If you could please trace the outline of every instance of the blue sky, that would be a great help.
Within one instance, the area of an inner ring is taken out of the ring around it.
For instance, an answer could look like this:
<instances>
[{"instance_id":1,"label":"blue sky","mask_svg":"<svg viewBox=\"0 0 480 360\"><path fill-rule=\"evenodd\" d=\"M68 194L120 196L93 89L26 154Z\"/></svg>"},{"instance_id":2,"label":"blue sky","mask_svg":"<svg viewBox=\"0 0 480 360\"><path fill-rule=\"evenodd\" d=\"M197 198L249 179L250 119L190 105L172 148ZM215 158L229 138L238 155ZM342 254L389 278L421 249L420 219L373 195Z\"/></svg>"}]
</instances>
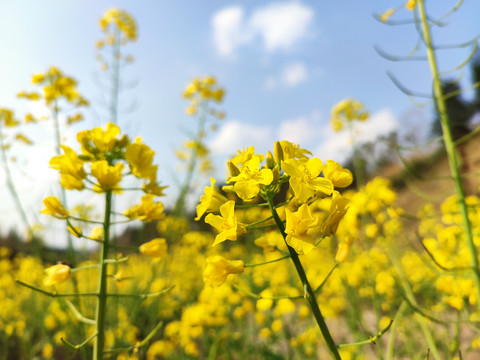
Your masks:
<instances>
[{"instance_id":1,"label":"blue sky","mask_svg":"<svg viewBox=\"0 0 480 360\"><path fill-rule=\"evenodd\" d=\"M73 144L76 131L106 123L106 118L99 104L102 92L95 84L94 77L99 71L94 44L101 36L97 22L107 8L115 7L127 10L138 20L139 40L124 49L137 59L123 74L124 80L138 82L134 88L123 93L122 104L138 103L136 110L121 117L120 126L133 137L140 136L157 151L156 161L160 164L160 178L171 187L169 198L173 199L175 191L171 176L177 164L173 154L187 136L180 129L194 127L194 120L184 114L185 101L181 97L182 90L193 76L213 74L228 92L222 107L228 115L219 125L219 130L207 139L214 153L220 179L224 175L223 163L237 148L254 144L261 153L272 147L275 140L289 139L311 150L323 160L330 159L341 161L350 153L346 136L333 134L328 127L329 114L332 106L345 97L353 97L363 101L373 117L363 131L363 138L372 139L380 133L395 129L423 134L428 130L431 119L431 105L417 109L388 79L385 71L390 70L407 86L413 90L429 92L431 82L427 64L422 62L392 63L379 56L372 46L377 45L389 53L403 55L416 45L414 26L389 26L376 21L372 15L400 5L402 1L373 0L311 1L135 1L94 1L23 0L0 2L0 39L2 59L0 69L0 107L15 109L20 116L28 110L24 101L16 99L16 92L32 89L30 79L32 74L45 71L50 65L55 65L78 80L80 90L92 103L92 109L86 112L86 120L66 132L66 141ZM56 179L53 170L46 171L49 157L53 155L53 145L47 136L38 136L35 154L31 152L19 160L15 174L28 208L32 210L54 185L33 192L30 181L41 179L47 182ZM450 18L448 26L435 29L434 40L439 43L448 44L467 41L480 33L478 22L480 1L466 0L461 8ZM467 57L468 49L455 49L441 54L440 65L444 70ZM456 1L426 1L430 14L436 16L448 10ZM402 8L391 19L404 19L412 15ZM3 203L0 213L7 218L12 208ZM470 74L466 72L463 83L468 83ZM2 190L1 197L8 198L9 194ZM36 176L21 176L27 172Z\"/></svg>"}]
</instances>

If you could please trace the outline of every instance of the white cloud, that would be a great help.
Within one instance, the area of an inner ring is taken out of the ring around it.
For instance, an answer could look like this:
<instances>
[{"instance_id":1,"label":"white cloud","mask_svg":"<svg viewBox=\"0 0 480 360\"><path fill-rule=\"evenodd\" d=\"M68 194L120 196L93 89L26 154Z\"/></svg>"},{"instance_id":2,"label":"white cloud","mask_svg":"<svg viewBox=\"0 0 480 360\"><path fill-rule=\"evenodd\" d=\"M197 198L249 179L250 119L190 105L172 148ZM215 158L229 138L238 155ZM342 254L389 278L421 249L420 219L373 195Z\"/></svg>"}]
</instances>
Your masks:
<instances>
[{"instance_id":1,"label":"white cloud","mask_svg":"<svg viewBox=\"0 0 480 360\"><path fill-rule=\"evenodd\" d=\"M267 51L284 50L289 50L300 40L306 37L314 17L314 13L312 9L298 2L294 1L292 2L280 3L276 2L255 10L253 12L249 18L245 18L243 8L239 6L233 6L225 8L215 13L212 19L213 37L214 45L220 55L225 56L230 56L234 54L236 48L243 44L252 42L260 36Z\"/></svg>"},{"instance_id":2,"label":"white cloud","mask_svg":"<svg viewBox=\"0 0 480 360\"><path fill-rule=\"evenodd\" d=\"M318 124L319 117L320 117L319 113L315 112L308 116L304 116L289 120L290 119L285 120L281 122L278 131L278 140L287 140L302 146L306 146L320 136L320 128Z\"/></svg>"},{"instance_id":3,"label":"white cloud","mask_svg":"<svg viewBox=\"0 0 480 360\"><path fill-rule=\"evenodd\" d=\"M278 140L287 140L299 145L303 148L312 151L313 155L325 161L329 159L342 163L350 157L352 152L352 145L348 131L334 133L329 124L323 124L320 111L314 111L310 114L291 119L286 119L280 122L278 126L246 124L239 121L230 121L224 124L209 144L215 159L217 169L221 171L225 170L225 161L236 153L237 149L247 148L253 144L258 154L266 154L267 150L272 150L274 142ZM379 136L384 135L398 129L398 122L389 109L384 109L375 113L365 122L355 122L356 140L361 143L375 140Z\"/></svg>"},{"instance_id":4,"label":"white cloud","mask_svg":"<svg viewBox=\"0 0 480 360\"><path fill-rule=\"evenodd\" d=\"M213 35L214 44L220 55L227 56L232 55L236 47L249 40L250 36L245 28L244 21L244 10L239 6L233 6L221 10L214 14L212 19Z\"/></svg>"},{"instance_id":5,"label":"white cloud","mask_svg":"<svg viewBox=\"0 0 480 360\"><path fill-rule=\"evenodd\" d=\"M213 153L217 154L228 155L234 154L237 149L246 148L252 145L261 153L269 146L270 140L272 137L272 129L268 126L258 126L242 123L238 121L229 121L223 125L217 135L210 144L210 147Z\"/></svg>"},{"instance_id":6,"label":"white cloud","mask_svg":"<svg viewBox=\"0 0 480 360\"><path fill-rule=\"evenodd\" d=\"M292 47L298 40L305 37L308 33L308 29L313 19L314 14L312 9L297 2L290 2L288 3L273 3L255 11L251 17L248 25L254 33L259 34L263 40L267 50L288 49Z\"/></svg>"},{"instance_id":7,"label":"white cloud","mask_svg":"<svg viewBox=\"0 0 480 360\"><path fill-rule=\"evenodd\" d=\"M283 69L282 76L283 83L288 86L293 87L307 80L307 70L304 64L300 63L295 63L287 66Z\"/></svg>"},{"instance_id":8,"label":"white cloud","mask_svg":"<svg viewBox=\"0 0 480 360\"><path fill-rule=\"evenodd\" d=\"M397 129L398 125L396 120L391 111L387 109L384 109L379 111L374 114L365 122L358 123L357 127L359 134L358 140L364 142L375 140L378 136L387 134L393 130Z\"/></svg>"},{"instance_id":9,"label":"white cloud","mask_svg":"<svg viewBox=\"0 0 480 360\"><path fill-rule=\"evenodd\" d=\"M343 162L351 155L352 147L350 136L346 131L335 133L328 124L323 130L324 140L315 150L314 154L323 160L331 159L339 162ZM389 109L384 109L375 113L365 122L355 122L356 141L361 142L367 142L375 140L378 136L385 135L398 128L398 123L397 121Z\"/></svg>"},{"instance_id":10,"label":"white cloud","mask_svg":"<svg viewBox=\"0 0 480 360\"><path fill-rule=\"evenodd\" d=\"M300 62L289 64L284 67L279 75L275 76L271 76L266 79L264 85L266 90L274 90L277 86L290 87L294 87L306 81L308 77L308 72L306 66Z\"/></svg>"}]
</instances>

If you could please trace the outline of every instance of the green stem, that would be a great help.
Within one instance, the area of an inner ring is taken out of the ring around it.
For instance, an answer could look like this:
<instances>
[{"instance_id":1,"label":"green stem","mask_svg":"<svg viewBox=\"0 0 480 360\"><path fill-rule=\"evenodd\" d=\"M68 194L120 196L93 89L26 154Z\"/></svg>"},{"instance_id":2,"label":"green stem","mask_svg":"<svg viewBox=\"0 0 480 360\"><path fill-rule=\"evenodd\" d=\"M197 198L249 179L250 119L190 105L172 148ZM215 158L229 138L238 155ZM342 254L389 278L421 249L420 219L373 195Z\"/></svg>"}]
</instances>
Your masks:
<instances>
[{"instance_id":1,"label":"green stem","mask_svg":"<svg viewBox=\"0 0 480 360\"><path fill-rule=\"evenodd\" d=\"M197 163L198 159L198 155L199 145L201 142L204 131L207 118L207 103L205 102L201 104L202 106L198 120L198 125L197 132L194 139L195 145L191 151L191 156L188 164L187 173L182 186L180 192L178 199L175 205L174 213L176 217L184 215L185 207L185 203L186 197L190 189Z\"/></svg>"},{"instance_id":2,"label":"green stem","mask_svg":"<svg viewBox=\"0 0 480 360\"><path fill-rule=\"evenodd\" d=\"M285 256L275 259L263 262L252 264L245 264L244 267L254 267L263 265L276 262L281 261L290 257L290 255L285 255Z\"/></svg>"},{"instance_id":3,"label":"green stem","mask_svg":"<svg viewBox=\"0 0 480 360\"><path fill-rule=\"evenodd\" d=\"M159 331L163 324L161 320L156 326L143 340L135 345L123 348L114 349L106 350L105 353L109 353L126 352L145 346L156 334Z\"/></svg>"},{"instance_id":4,"label":"green stem","mask_svg":"<svg viewBox=\"0 0 480 360\"><path fill-rule=\"evenodd\" d=\"M62 337L60 339L63 344L73 350L77 351L83 347L95 337L98 335L95 333L92 335L80 344L79 345L75 345L71 343Z\"/></svg>"},{"instance_id":5,"label":"green stem","mask_svg":"<svg viewBox=\"0 0 480 360\"><path fill-rule=\"evenodd\" d=\"M356 183L357 189L360 189L365 183L364 175L363 164L362 160L359 155L358 146L355 140L354 127L352 121L347 121L347 124L353 148L353 152L352 157L353 157L354 177L356 179Z\"/></svg>"},{"instance_id":6,"label":"green stem","mask_svg":"<svg viewBox=\"0 0 480 360\"><path fill-rule=\"evenodd\" d=\"M392 263L398 274L399 280L405 294L405 297L407 304L411 304L417 308L419 307L414 294L404 270L403 266L398 258L396 253L389 248L385 243L387 251L389 257ZM438 351L436 343L431 331L427 323L422 315L416 314L416 320L420 327L423 333L431 351L432 355L435 360L440 360L441 357Z\"/></svg>"},{"instance_id":7,"label":"green stem","mask_svg":"<svg viewBox=\"0 0 480 360\"><path fill-rule=\"evenodd\" d=\"M14 200L17 210L20 214L23 222L32 240L35 241L35 245L40 249L40 245L36 243L36 238L35 238L31 227L29 223L28 218L24 209L21 203L21 201L15 186L6 155L6 150L4 147L2 126L0 126L0 152L1 150L3 164L5 171L7 183L8 188Z\"/></svg>"},{"instance_id":8,"label":"green stem","mask_svg":"<svg viewBox=\"0 0 480 360\"><path fill-rule=\"evenodd\" d=\"M100 251L100 257L99 261L100 265L98 294L96 312L96 328L97 336L94 342L94 347L93 360L99 360L103 359L105 340L105 326L107 297L107 260L109 248L110 232L111 209L112 203L112 191L106 191L104 226L104 240L101 244Z\"/></svg>"},{"instance_id":9,"label":"green stem","mask_svg":"<svg viewBox=\"0 0 480 360\"><path fill-rule=\"evenodd\" d=\"M294 249L287 244L290 255L297 272L303 285L305 293L305 297L307 300L313 313L324 339L333 359L341 360L341 358L336 345L331 335L327 325L318 305L315 294L309 282L298 255ZM267 199L272 215L286 243L286 238L285 227L277 212L271 195L267 193Z\"/></svg>"},{"instance_id":10,"label":"green stem","mask_svg":"<svg viewBox=\"0 0 480 360\"><path fill-rule=\"evenodd\" d=\"M93 292L79 293L76 292L72 293L59 293L47 291L39 288L35 286L29 284L15 278L15 282L22 286L26 287L30 289L43 294L47 296L55 298L56 297L60 298L63 297L94 297L98 296L98 293Z\"/></svg>"},{"instance_id":11,"label":"green stem","mask_svg":"<svg viewBox=\"0 0 480 360\"><path fill-rule=\"evenodd\" d=\"M53 108L51 108L52 118L54 123L55 133L55 140L56 144L55 148L57 156L61 156L61 136L60 125L58 115L59 110L57 101L56 99L53 105ZM72 236L68 230L68 226L66 230L68 244L67 251L67 257L70 262L72 266L76 266L76 257L73 245L73 241ZM66 192L64 188L60 186L62 204L66 207L68 207L67 200ZM75 280L73 280L76 291L78 287Z\"/></svg>"},{"instance_id":12,"label":"green stem","mask_svg":"<svg viewBox=\"0 0 480 360\"><path fill-rule=\"evenodd\" d=\"M120 67L120 33L116 27L115 42L112 48L113 51L112 56L113 56L112 63L112 87L110 109L110 114L111 118L110 121L114 124L118 124L118 99L119 95Z\"/></svg>"},{"instance_id":13,"label":"green stem","mask_svg":"<svg viewBox=\"0 0 480 360\"><path fill-rule=\"evenodd\" d=\"M248 230L253 228L257 225L261 224L265 222L273 219L273 216L271 216L266 218L249 224L244 227ZM265 226L271 226L276 225L273 223L272 224L268 224Z\"/></svg>"},{"instance_id":14,"label":"green stem","mask_svg":"<svg viewBox=\"0 0 480 360\"><path fill-rule=\"evenodd\" d=\"M341 344L337 345L338 348L353 346L356 346L368 344L375 344L377 340L381 338L390 328L394 320L390 320L389 324L376 335L372 337L372 336L367 340L356 342L355 343Z\"/></svg>"},{"instance_id":15,"label":"green stem","mask_svg":"<svg viewBox=\"0 0 480 360\"><path fill-rule=\"evenodd\" d=\"M400 306L394 318L393 324L391 327L387 344L385 360L393 360L394 358L395 343L397 331L398 326L399 328L399 323L404 314L408 307L407 302L403 301Z\"/></svg>"},{"instance_id":16,"label":"green stem","mask_svg":"<svg viewBox=\"0 0 480 360\"><path fill-rule=\"evenodd\" d=\"M478 258L478 252L473 240L471 225L468 215L467 205L465 199L465 194L462 183L459 164L451 129L441 82L437 65L436 57L425 10L424 0L418 0L418 8L422 31L433 81L433 87L434 97L440 117L440 121L443 134L443 137L451 172L453 176L456 194L457 194L464 230L466 237L466 244L470 254L470 263L473 270L477 293L477 305L480 310L480 270Z\"/></svg>"}]
</instances>

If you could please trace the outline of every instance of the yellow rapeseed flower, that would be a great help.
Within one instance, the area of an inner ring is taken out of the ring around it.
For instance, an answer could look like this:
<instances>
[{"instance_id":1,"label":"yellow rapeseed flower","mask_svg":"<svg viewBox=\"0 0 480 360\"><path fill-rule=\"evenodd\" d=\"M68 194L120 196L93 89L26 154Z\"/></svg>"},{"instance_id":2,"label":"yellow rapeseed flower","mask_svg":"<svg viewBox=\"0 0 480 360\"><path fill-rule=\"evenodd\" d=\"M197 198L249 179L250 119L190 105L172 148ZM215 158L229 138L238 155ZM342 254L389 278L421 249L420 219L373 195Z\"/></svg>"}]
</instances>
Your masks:
<instances>
[{"instance_id":1,"label":"yellow rapeseed flower","mask_svg":"<svg viewBox=\"0 0 480 360\"><path fill-rule=\"evenodd\" d=\"M343 218L347 211L347 205L349 200L344 197L342 197L339 193L335 191L332 197L332 199L329 213L327 218L322 225L321 228L323 235L329 236L335 233L338 227L340 220Z\"/></svg>"},{"instance_id":2,"label":"yellow rapeseed flower","mask_svg":"<svg viewBox=\"0 0 480 360\"><path fill-rule=\"evenodd\" d=\"M41 213L48 214L60 219L64 219L69 216L68 212L63 206L58 198L53 196L49 196L43 200L44 204L47 207L41 211Z\"/></svg>"},{"instance_id":3,"label":"yellow rapeseed flower","mask_svg":"<svg viewBox=\"0 0 480 360\"><path fill-rule=\"evenodd\" d=\"M61 145L65 155L54 156L49 162L50 166L60 172L61 180L60 185L66 189L73 190L71 189L82 190L84 187L83 181L87 175L83 167L84 161L79 158L74 150L67 146Z\"/></svg>"},{"instance_id":4,"label":"yellow rapeseed flower","mask_svg":"<svg viewBox=\"0 0 480 360\"><path fill-rule=\"evenodd\" d=\"M269 185L273 180L273 174L271 169L260 169L260 162L258 157L253 157L247 161L240 169L240 175L230 177L227 181L227 183L234 183L234 190L239 197L244 200L250 200L257 196L262 185Z\"/></svg>"},{"instance_id":5,"label":"yellow rapeseed flower","mask_svg":"<svg viewBox=\"0 0 480 360\"><path fill-rule=\"evenodd\" d=\"M165 239L163 238L157 238L148 242L141 245L140 244L139 250L142 255L148 256L154 258L164 258L167 254L167 250L168 246Z\"/></svg>"},{"instance_id":6,"label":"yellow rapeseed flower","mask_svg":"<svg viewBox=\"0 0 480 360\"><path fill-rule=\"evenodd\" d=\"M127 12L126 11L114 8L109 8L105 13L103 17L99 20L100 29L108 35L114 36L115 30L111 31L110 27L116 28L120 33L122 37L121 39L124 43L128 41L136 41L138 36L137 31L137 25L135 20L132 15ZM97 48L99 47L97 41Z\"/></svg>"},{"instance_id":7,"label":"yellow rapeseed flower","mask_svg":"<svg viewBox=\"0 0 480 360\"><path fill-rule=\"evenodd\" d=\"M290 178L289 182L295 196L300 203L303 203L315 195L330 195L333 191L334 187L331 180L319 176L323 168L322 161L315 157L307 160L303 159L299 160L292 158L281 162L281 167Z\"/></svg>"},{"instance_id":8,"label":"yellow rapeseed flower","mask_svg":"<svg viewBox=\"0 0 480 360\"><path fill-rule=\"evenodd\" d=\"M121 139L116 139L120 133L120 128L116 125L112 123L108 123L105 130L101 127L99 127L89 130L82 131L77 134L77 139L82 145L82 151L87 154L91 153L91 148L90 141L94 145L97 150L103 153L107 153L113 149Z\"/></svg>"},{"instance_id":9,"label":"yellow rapeseed flower","mask_svg":"<svg viewBox=\"0 0 480 360\"><path fill-rule=\"evenodd\" d=\"M161 219L165 216L163 213L164 209L164 205L160 202L155 203L154 201L155 195L151 194L145 194L141 200L141 204L133 206L124 212L125 216L131 219L136 219L148 222Z\"/></svg>"},{"instance_id":10,"label":"yellow rapeseed flower","mask_svg":"<svg viewBox=\"0 0 480 360\"><path fill-rule=\"evenodd\" d=\"M291 142L283 140L284 141L277 141L274 146L274 157L275 161L279 164L283 161L290 159L306 159L309 157L306 155L313 155L310 151L300 148L300 146Z\"/></svg>"},{"instance_id":11,"label":"yellow rapeseed flower","mask_svg":"<svg viewBox=\"0 0 480 360\"><path fill-rule=\"evenodd\" d=\"M214 255L206 258L206 264L203 271L203 279L206 284L213 286L219 286L224 283L226 279L229 274L238 274L244 272L244 262L241 260L228 260L223 257L219 255Z\"/></svg>"},{"instance_id":12,"label":"yellow rapeseed flower","mask_svg":"<svg viewBox=\"0 0 480 360\"><path fill-rule=\"evenodd\" d=\"M109 165L106 160L100 160L92 163L91 168L91 173L98 181L98 183L96 191L107 191L112 190L116 193L120 193L122 190L118 185L122 179L122 172L124 168L124 163L118 163L113 166ZM100 188L101 190L97 189Z\"/></svg>"},{"instance_id":13,"label":"yellow rapeseed flower","mask_svg":"<svg viewBox=\"0 0 480 360\"><path fill-rule=\"evenodd\" d=\"M340 263L345 261L347 256L348 256L351 246L353 242L353 238L349 237L346 240L339 243L337 252L335 257L335 261L340 262Z\"/></svg>"},{"instance_id":14,"label":"yellow rapeseed flower","mask_svg":"<svg viewBox=\"0 0 480 360\"><path fill-rule=\"evenodd\" d=\"M334 105L331 111L331 120L330 118L331 125L334 131L339 131L343 129L344 124L357 120L358 121L365 121L368 119L369 115L368 111L365 110L363 103L355 99L351 98L347 98Z\"/></svg>"},{"instance_id":15,"label":"yellow rapeseed flower","mask_svg":"<svg viewBox=\"0 0 480 360\"><path fill-rule=\"evenodd\" d=\"M408 0L405 4L406 9L409 11L413 11L415 8L417 1L418 0Z\"/></svg>"},{"instance_id":16,"label":"yellow rapeseed flower","mask_svg":"<svg viewBox=\"0 0 480 360\"><path fill-rule=\"evenodd\" d=\"M140 178L150 178L156 174L158 166L153 164L154 157L155 153L148 145L142 144L139 138L136 143L128 145L125 152L126 158L129 164L130 169L133 175Z\"/></svg>"},{"instance_id":17,"label":"yellow rapeseed flower","mask_svg":"<svg viewBox=\"0 0 480 360\"><path fill-rule=\"evenodd\" d=\"M353 180L353 175L349 169L344 169L341 165L336 162L328 159L322 170L324 177L328 179L333 183L334 187L344 188L349 186Z\"/></svg>"},{"instance_id":18,"label":"yellow rapeseed flower","mask_svg":"<svg viewBox=\"0 0 480 360\"><path fill-rule=\"evenodd\" d=\"M0 108L0 125L4 125L7 127L13 127L19 125L19 120L15 119L13 111L5 108Z\"/></svg>"},{"instance_id":19,"label":"yellow rapeseed flower","mask_svg":"<svg viewBox=\"0 0 480 360\"><path fill-rule=\"evenodd\" d=\"M234 213L235 201L229 201L224 204L220 206L220 216L211 214L208 214L206 218L205 217L205 222L217 229L219 233L216 237L212 247L224 241L229 240L236 241L238 235L244 233L245 229L242 224L238 223Z\"/></svg>"},{"instance_id":20,"label":"yellow rapeseed flower","mask_svg":"<svg viewBox=\"0 0 480 360\"><path fill-rule=\"evenodd\" d=\"M209 212L217 212L220 210L220 206L227 202L228 200L226 197L214 190L215 179L210 177L211 185L204 188L204 195L201 196L200 201L196 208L197 214L196 221L200 220L204 213Z\"/></svg>"},{"instance_id":21,"label":"yellow rapeseed flower","mask_svg":"<svg viewBox=\"0 0 480 360\"><path fill-rule=\"evenodd\" d=\"M72 269L68 266L63 264L57 264L45 269L45 273L47 274L46 278L44 280L44 284L45 286L49 286L56 285L62 283L68 279L70 275L70 270Z\"/></svg>"},{"instance_id":22,"label":"yellow rapeseed flower","mask_svg":"<svg viewBox=\"0 0 480 360\"><path fill-rule=\"evenodd\" d=\"M297 212L292 212L288 209L285 210L286 216L286 226L285 233L287 234L286 239L287 244L293 248L299 254L305 254L311 251L315 246L316 239L315 235L318 234L318 218L313 217L307 204L302 204Z\"/></svg>"}]
</instances>

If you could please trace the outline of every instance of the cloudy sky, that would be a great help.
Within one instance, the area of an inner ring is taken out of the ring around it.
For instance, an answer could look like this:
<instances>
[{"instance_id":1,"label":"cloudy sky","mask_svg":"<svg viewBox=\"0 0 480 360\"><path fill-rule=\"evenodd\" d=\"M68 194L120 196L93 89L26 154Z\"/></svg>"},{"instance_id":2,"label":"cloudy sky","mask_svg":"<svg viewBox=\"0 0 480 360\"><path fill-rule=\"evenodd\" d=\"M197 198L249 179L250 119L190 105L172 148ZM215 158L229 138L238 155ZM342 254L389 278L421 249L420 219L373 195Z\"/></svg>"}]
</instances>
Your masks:
<instances>
[{"instance_id":1,"label":"cloudy sky","mask_svg":"<svg viewBox=\"0 0 480 360\"><path fill-rule=\"evenodd\" d=\"M182 90L193 76L213 74L228 92L221 107L228 115L208 139L220 179L224 176L223 162L239 148L253 145L261 152L271 149L275 140L287 139L300 144L322 159L344 160L351 152L346 134L333 134L328 125L330 108L343 98L352 97L362 100L371 113L371 119L359 130L361 139L367 140L396 129L404 133L426 134L430 126L432 105L417 108L387 77L386 71L390 71L410 89L429 93L431 82L427 64L423 62L389 62L376 53L374 45L391 54L405 55L415 46L417 38L413 25L391 26L380 23L372 16L401 5L402 1L387 0L295 1L220 1L90 1L26 0L0 2L0 38L2 59L0 69L0 107L12 108L20 115L31 110L41 112L41 108L30 108L15 96L18 91L31 89L30 80L32 74L45 71L52 64L78 80L80 90L92 103L92 108L86 112L86 121L64 131L67 143L74 148L74 134L80 130L104 124L107 118L101 104L102 92L95 79L100 72L94 45L101 35L97 22L107 8L116 7L129 11L138 21L139 40L124 49L137 60L122 73L125 82L136 84L122 93L121 106L135 111L122 111L120 126L133 137L140 136L157 151L156 160L161 168L159 177L172 186L168 195L173 200L175 192L172 176L176 168L175 151L186 138L185 129L193 128L196 121L184 114L185 102L181 97ZM48 160L54 154L50 128L35 129L37 143L34 151L20 152L13 172L27 208L32 212L45 196L55 191L55 173L48 169ZM435 29L434 41L447 45L467 41L479 34L478 19L480 4L477 0L465 0L464 4L449 20L448 26ZM469 48L444 51L439 64L444 71L466 58ZM431 16L438 16L447 11L456 1L427 1ZM6 219L14 217L8 192L1 190L0 214ZM411 16L401 6L391 19L402 20ZM469 74L467 70L461 83L469 84Z\"/></svg>"}]
</instances>

